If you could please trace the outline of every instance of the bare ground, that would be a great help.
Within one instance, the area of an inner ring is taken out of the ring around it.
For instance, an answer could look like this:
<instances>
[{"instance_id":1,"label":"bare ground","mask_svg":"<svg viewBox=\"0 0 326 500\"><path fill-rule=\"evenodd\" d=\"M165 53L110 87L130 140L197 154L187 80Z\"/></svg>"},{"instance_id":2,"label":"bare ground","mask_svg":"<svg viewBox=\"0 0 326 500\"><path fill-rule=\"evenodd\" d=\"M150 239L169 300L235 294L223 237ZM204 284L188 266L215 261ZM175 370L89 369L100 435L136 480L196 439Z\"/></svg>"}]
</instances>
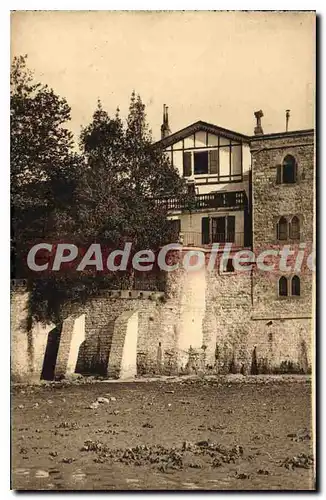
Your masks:
<instances>
[{"instance_id":1,"label":"bare ground","mask_svg":"<svg viewBox=\"0 0 326 500\"><path fill-rule=\"evenodd\" d=\"M20 490L155 490L305 490L314 489L314 477L311 404L311 382L305 377L255 377L230 379L183 379L122 383L101 382L64 384L60 383L35 386L13 387L12 408L12 488ZM89 408L99 397L107 399Z\"/></svg>"}]
</instances>

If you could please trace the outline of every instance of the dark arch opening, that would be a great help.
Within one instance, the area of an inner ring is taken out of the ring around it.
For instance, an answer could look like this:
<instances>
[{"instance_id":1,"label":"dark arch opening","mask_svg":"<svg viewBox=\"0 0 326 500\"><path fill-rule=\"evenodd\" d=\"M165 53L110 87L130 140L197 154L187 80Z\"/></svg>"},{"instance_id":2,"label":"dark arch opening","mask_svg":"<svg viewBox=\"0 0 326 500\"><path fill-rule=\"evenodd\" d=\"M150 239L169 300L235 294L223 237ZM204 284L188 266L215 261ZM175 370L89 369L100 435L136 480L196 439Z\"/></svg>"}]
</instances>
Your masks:
<instances>
[{"instance_id":1,"label":"dark arch opening","mask_svg":"<svg viewBox=\"0 0 326 500\"><path fill-rule=\"evenodd\" d=\"M297 276L293 276L291 286L291 294L294 296L300 296L300 278Z\"/></svg>"},{"instance_id":2,"label":"dark arch opening","mask_svg":"<svg viewBox=\"0 0 326 500\"><path fill-rule=\"evenodd\" d=\"M288 282L286 277L282 276L279 280L279 296L287 296L288 294Z\"/></svg>"},{"instance_id":3,"label":"dark arch opening","mask_svg":"<svg viewBox=\"0 0 326 500\"><path fill-rule=\"evenodd\" d=\"M296 162L295 158L291 155L288 155L284 158L283 163L283 183L295 183L296 181Z\"/></svg>"},{"instance_id":4,"label":"dark arch opening","mask_svg":"<svg viewBox=\"0 0 326 500\"><path fill-rule=\"evenodd\" d=\"M293 239L300 239L300 222L298 217L296 216L294 216L291 221L290 224L290 238Z\"/></svg>"},{"instance_id":5,"label":"dark arch opening","mask_svg":"<svg viewBox=\"0 0 326 500\"><path fill-rule=\"evenodd\" d=\"M53 380L55 375L55 368L60 341L62 326L61 324L60 326L56 327L49 332L48 335L47 343L44 358L41 376L41 379L46 380Z\"/></svg>"},{"instance_id":6,"label":"dark arch opening","mask_svg":"<svg viewBox=\"0 0 326 500\"><path fill-rule=\"evenodd\" d=\"M286 218L285 217L281 217L278 222L277 227L277 239L280 240L287 240L288 236L288 223Z\"/></svg>"}]
</instances>

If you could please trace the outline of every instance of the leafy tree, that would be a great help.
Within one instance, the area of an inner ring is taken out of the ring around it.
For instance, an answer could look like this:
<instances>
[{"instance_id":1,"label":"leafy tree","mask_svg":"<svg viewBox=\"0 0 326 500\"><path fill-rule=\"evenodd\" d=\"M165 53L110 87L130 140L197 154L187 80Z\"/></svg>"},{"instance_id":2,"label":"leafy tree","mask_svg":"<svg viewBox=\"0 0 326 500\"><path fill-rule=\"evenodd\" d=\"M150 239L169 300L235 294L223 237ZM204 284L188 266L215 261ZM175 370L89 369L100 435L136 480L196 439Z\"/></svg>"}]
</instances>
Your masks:
<instances>
[{"instance_id":1,"label":"leafy tree","mask_svg":"<svg viewBox=\"0 0 326 500\"><path fill-rule=\"evenodd\" d=\"M73 214L71 210L74 205L73 196L82 160L73 150L73 138L71 132L62 125L70 119L70 108L65 99L59 97L46 85L34 82L32 73L27 69L26 63L27 55L14 58L11 69L11 172L12 268L13 277L22 277L26 269L22 264L30 245L39 239L57 239L72 224Z\"/></svg>"},{"instance_id":2,"label":"leafy tree","mask_svg":"<svg viewBox=\"0 0 326 500\"><path fill-rule=\"evenodd\" d=\"M161 245L170 241L172 228L167 219L167 211L165 207L156 203L156 199L162 196L178 196L183 190L183 181L160 149L153 147L153 141L146 120L145 107L140 98L133 91L125 130L118 112L114 118L110 118L99 102L91 124L82 131L81 138L81 146L88 162L80 186L80 227L84 233L109 244L120 245L127 240L133 243L133 250L150 248L155 250Z\"/></svg>"}]
</instances>

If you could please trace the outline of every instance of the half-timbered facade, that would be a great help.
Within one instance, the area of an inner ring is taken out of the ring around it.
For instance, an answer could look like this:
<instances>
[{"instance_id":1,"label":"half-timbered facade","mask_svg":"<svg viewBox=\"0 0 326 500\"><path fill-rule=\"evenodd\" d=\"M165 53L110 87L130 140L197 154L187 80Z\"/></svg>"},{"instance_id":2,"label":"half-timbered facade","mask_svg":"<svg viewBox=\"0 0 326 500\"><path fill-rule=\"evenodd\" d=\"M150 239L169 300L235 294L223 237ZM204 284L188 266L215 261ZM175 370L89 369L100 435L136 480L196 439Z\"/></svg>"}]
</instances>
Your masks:
<instances>
[{"instance_id":1,"label":"half-timbered facade","mask_svg":"<svg viewBox=\"0 0 326 500\"><path fill-rule=\"evenodd\" d=\"M164 150L171 163L187 181L188 189L194 193L195 201L190 208L183 200L171 199L164 200L168 205L171 220L173 220L180 235L180 241L186 246L198 246L229 242L233 243L237 247L247 246L251 244L250 229L251 212L250 201L250 190L251 168L249 138L242 134L201 121L199 121L171 135L165 135L164 122L161 129L163 137L158 143ZM165 114L165 125L169 123Z\"/></svg>"}]
</instances>

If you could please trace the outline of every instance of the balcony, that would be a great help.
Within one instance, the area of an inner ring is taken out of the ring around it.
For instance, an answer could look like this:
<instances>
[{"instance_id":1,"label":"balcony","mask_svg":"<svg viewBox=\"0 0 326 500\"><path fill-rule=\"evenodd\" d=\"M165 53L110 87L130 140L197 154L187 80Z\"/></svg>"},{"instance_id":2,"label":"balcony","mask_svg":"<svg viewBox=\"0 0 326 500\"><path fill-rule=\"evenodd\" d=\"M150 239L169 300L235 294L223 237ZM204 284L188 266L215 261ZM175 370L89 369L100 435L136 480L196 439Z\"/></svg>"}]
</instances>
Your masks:
<instances>
[{"instance_id":1,"label":"balcony","mask_svg":"<svg viewBox=\"0 0 326 500\"><path fill-rule=\"evenodd\" d=\"M205 247L209 247L215 243L219 243L222 248L226 243L232 244L232 247L243 247L249 244L246 240L245 233L243 232L235 232L227 234L223 233L220 234L218 233L208 235L204 235L199 232L180 232L179 237L179 243L184 246Z\"/></svg>"},{"instance_id":2,"label":"balcony","mask_svg":"<svg viewBox=\"0 0 326 500\"><path fill-rule=\"evenodd\" d=\"M239 210L243 210L247 205L247 197L245 191L233 191L229 192L219 192L206 194L196 195L193 198L188 196L177 198L161 198L154 200L158 205L163 206L169 211L180 210L195 211L193 210L212 208L223 208Z\"/></svg>"}]
</instances>

